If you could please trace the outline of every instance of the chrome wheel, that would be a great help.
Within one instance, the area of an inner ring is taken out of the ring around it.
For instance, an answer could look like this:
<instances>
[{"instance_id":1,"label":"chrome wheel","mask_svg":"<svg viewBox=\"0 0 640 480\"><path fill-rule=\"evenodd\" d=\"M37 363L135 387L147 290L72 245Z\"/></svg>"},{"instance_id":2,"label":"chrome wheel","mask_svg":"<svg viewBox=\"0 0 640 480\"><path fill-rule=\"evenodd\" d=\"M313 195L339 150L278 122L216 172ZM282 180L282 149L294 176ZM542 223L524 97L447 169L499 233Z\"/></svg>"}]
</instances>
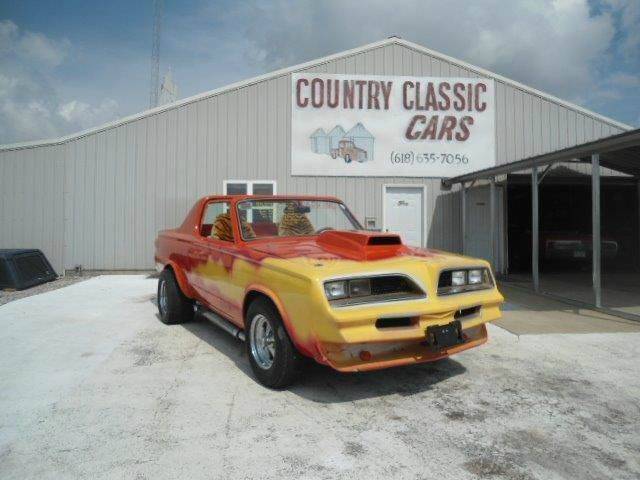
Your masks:
<instances>
[{"instance_id":1,"label":"chrome wheel","mask_svg":"<svg viewBox=\"0 0 640 480\"><path fill-rule=\"evenodd\" d=\"M274 331L270 323L265 316L261 314L256 314L251 323L250 334L249 338L252 356L259 367L267 371L273 364L275 356L275 338Z\"/></svg>"},{"instance_id":2,"label":"chrome wheel","mask_svg":"<svg viewBox=\"0 0 640 480\"><path fill-rule=\"evenodd\" d=\"M159 296L158 300L159 304L159 308L162 316L167 311L168 301L167 288L165 279L160 281Z\"/></svg>"}]
</instances>

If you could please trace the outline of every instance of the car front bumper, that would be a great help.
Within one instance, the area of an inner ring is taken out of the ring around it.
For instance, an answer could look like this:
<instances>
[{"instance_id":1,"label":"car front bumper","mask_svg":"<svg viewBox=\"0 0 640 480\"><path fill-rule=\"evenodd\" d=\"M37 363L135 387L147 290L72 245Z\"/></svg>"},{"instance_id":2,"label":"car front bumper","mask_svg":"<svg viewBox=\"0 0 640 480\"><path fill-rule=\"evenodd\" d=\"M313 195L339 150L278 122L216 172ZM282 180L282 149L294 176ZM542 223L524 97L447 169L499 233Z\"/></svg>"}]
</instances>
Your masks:
<instances>
[{"instance_id":1,"label":"car front bumper","mask_svg":"<svg viewBox=\"0 0 640 480\"><path fill-rule=\"evenodd\" d=\"M395 304L370 306L362 308L328 309L325 317L316 323L316 360L340 371L363 371L437 360L480 345L487 341L486 323L501 318L500 306L504 299L496 289L443 297L433 301L399 302ZM447 348L440 348L430 343L426 332L429 327L446 325L459 320L463 342ZM381 328L377 320L404 318L411 323L405 326Z\"/></svg>"},{"instance_id":2,"label":"car front bumper","mask_svg":"<svg viewBox=\"0 0 640 480\"><path fill-rule=\"evenodd\" d=\"M326 364L339 371L346 372L352 372L374 370L405 365L435 361L480 345L487 341L487 326L483 324L475 327L467 328L462 330L464 342L457 345L441 349L429 344L426 339L396 342L349 344L323 344L322 348Z\"/></svg>"}]
</instances>

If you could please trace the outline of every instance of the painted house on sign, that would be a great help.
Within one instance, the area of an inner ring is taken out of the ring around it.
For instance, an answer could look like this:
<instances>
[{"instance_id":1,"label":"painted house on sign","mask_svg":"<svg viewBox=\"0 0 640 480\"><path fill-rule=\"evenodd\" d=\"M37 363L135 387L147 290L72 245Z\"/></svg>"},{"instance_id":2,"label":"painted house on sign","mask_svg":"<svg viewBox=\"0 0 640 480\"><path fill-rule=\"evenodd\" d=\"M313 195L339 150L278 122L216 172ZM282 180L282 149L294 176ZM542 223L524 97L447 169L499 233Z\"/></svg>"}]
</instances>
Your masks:
<instances>
[{"instance_id":1,"label":"painted house on sign","mask_svg":"<svg viewBox=\"0 0 640 480\"><path fill-rule=\"evenodd\" d=\"M359 121L354 127L344 134L343 138L352 141L357 148L364 150L367 154L367 160L374 160L374 144L375 138Z\"/></svg>"},{"instance_id":2,"label":"painted house on sign","mask_svg":"<svg viewBox=\"0 0 640 480\"><path fill-rule=\"evenodd\" d=\"M339 146L339 141L343 138L345 134L345 130L340 125L336 125L328 134L329 144L330 149L337 149Z\"/></svg>"},{"instance_id":3,"label":"painted house on sign","mask_svg":"<svg viewBox=\"0 0 640 480\"><path fill-rule=\"evenodd\" d=\"M326 133L323 128L319 128L314 131L310 137L311 146L311 150L315 153L322 154L330 154L330 141L329 137Z\"/></svg>"}]
</instances>

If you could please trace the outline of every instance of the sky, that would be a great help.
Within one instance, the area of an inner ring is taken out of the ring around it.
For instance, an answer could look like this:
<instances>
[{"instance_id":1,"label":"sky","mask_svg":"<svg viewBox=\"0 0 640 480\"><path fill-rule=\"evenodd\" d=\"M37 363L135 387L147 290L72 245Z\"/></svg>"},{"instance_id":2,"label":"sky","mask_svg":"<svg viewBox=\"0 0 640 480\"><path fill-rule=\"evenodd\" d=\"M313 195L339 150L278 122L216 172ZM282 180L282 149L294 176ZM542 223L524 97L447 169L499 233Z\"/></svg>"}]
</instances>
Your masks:
<instances>
[{"instance_id":1,"label":"sky","mask_svg":"<svg viewBox=\"0 0 640 480\"><path fill-rule=\"evenodd\" d=\"M161 77L170 68L181 99L234 82L395 35L502 75L633 126L640 127L640 0L460 0L452 3L439 0L310 0L238 1L164 0L161 46ZM0 144L59 137L148 109L153 8L152 0L67 0L0 0Z\"/></svg>"}]
</instances>

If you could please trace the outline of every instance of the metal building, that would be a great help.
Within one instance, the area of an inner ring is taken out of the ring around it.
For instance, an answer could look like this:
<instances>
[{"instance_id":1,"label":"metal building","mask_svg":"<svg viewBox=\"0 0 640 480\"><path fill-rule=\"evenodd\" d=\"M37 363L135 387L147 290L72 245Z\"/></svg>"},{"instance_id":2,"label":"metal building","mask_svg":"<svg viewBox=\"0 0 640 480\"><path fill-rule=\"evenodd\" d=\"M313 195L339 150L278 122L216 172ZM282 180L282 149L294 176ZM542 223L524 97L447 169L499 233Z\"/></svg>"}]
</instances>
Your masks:
<instances>
[{"instance_id":1,"label":"metal building","mask_svg":"<svg viewBox=\"0 0 640 480\"><path fill-rule=\"evenodd\" d=\"M329 79L325 84L312 84L311 102L321 103L320 92L327 93L327 102L353 102L353 98L332 91L343 76L370 78L370 83L361 83L370 93L360 99L362 109L370 108L372 121L363 125L370 132L374 121L382 122L388 96L384 89L391 84L375 80L376 76L469 79L488 79L493 87L491 122L493 126L484 137L495 145L495 165L502 165L624 132L630 127L495 74L399 38L392 38L243 81L66 137L0 147L0 247L35 247L43 250L59 273L80 265L85 269L152 269L154 240L157 231L178 225L196 198L218 192L331 194L344 199L362 223L371 228L397 229L397 215L388 212L398 201L415 209L405 222L410 225L411 243L453 251L463 250L460 184L444 185L440 174L413 176L362 173L376 162L352 162L353 166L324 155L336 167L309 175L294 173L292 129L297 128L292 113L295 78L307 74ZM358 105L352 105L345 118L313 126L300 141L308 150L310 135L318 128L330 134L337 125L348 129L357 124ZM480 221L475 228L479 241L472 253L487 254L490 229ZM503 269L504 260L499 252L493 255L497 270ZM485 188L476 191L478 205L485 203ZM383 152L380 135L375 138L376 155ZM497 221L504 216L501 200L497 200ZM348 176L340 174L342 168L352 168Z\"/></svg>"}]
</instances>

